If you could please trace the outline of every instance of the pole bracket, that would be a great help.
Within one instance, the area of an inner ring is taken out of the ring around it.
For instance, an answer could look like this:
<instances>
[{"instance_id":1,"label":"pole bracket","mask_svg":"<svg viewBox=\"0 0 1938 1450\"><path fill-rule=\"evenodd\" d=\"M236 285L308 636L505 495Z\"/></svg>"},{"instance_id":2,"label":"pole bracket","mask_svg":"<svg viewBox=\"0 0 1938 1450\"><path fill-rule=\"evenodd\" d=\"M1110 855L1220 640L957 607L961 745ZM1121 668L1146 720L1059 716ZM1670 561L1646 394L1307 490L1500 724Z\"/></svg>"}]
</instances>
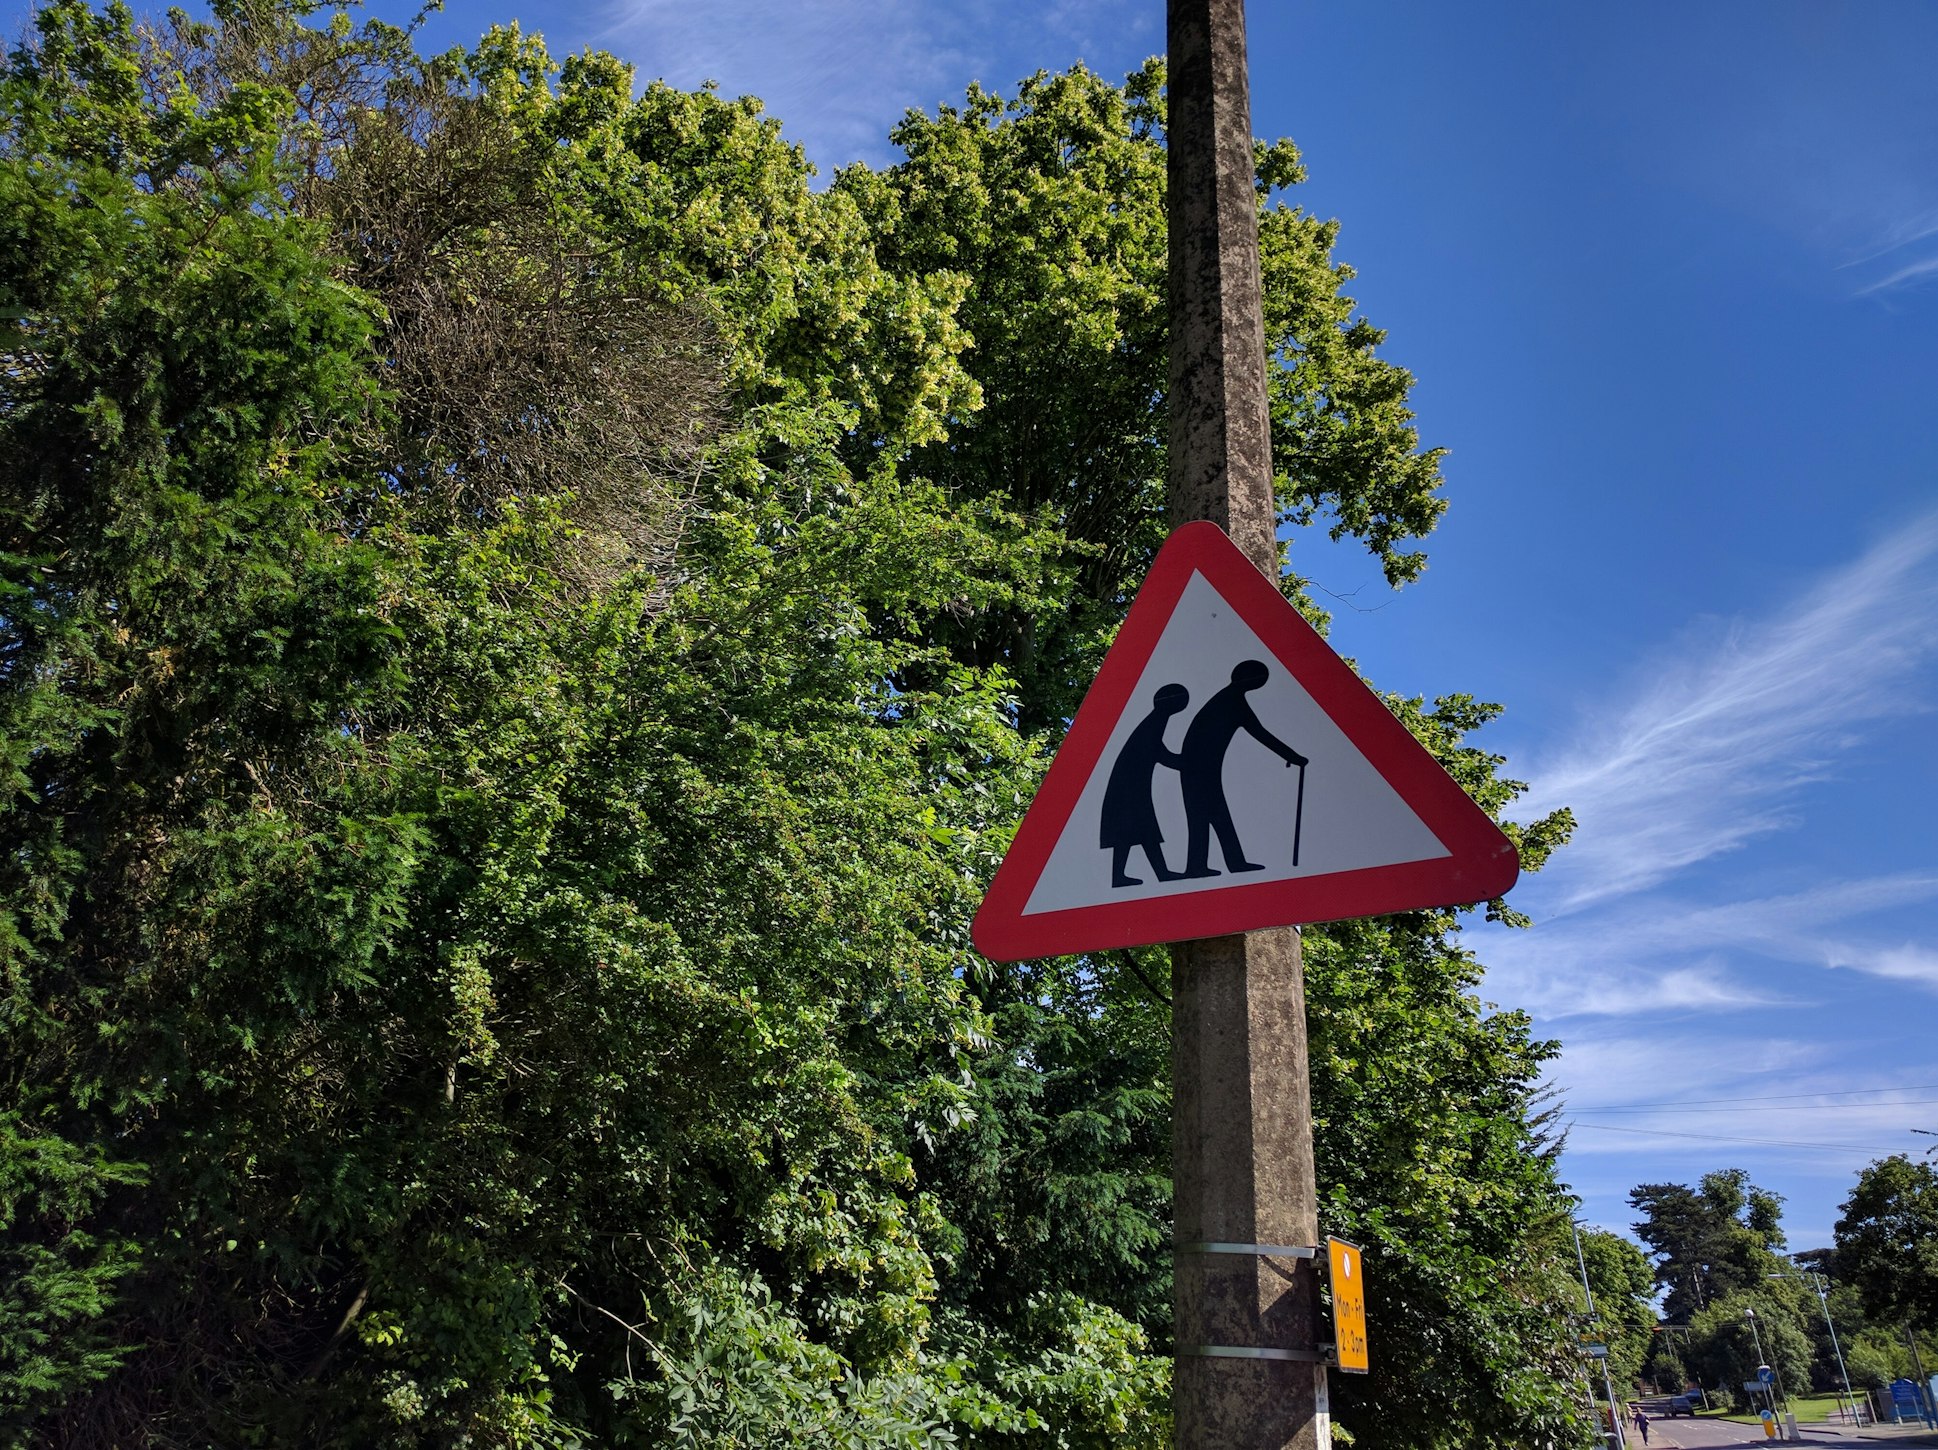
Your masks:
<instances>
[{"instance_id":1,"label":"pole bracket","mask_svg":"<svg viewBox=\"0 0 1938 1450\"><path fill-rule=\"evenodd\" d=\"M1317 1257L1319 1250L1313 1246L1263 1245L1212 1241L1177 1244L1174 1251L1180 1253L1231 1254L1279 1258L1312 1259Z\"/></svg>"},{"instance_id":2,"label":"pole bracket","mask_svg":"<svg viewBox=\"0 0 1938 1450\"><path fill-rule=\"evenodd\" d=\"M1336 1362L1331 1345L1312 1350L1241 1346L1208 1345L1204 1346L1179 1346L1175 1352L1180 1356L1240 1359L1324 1364L1330 1365Z\"/></svg>"}]
</instances>

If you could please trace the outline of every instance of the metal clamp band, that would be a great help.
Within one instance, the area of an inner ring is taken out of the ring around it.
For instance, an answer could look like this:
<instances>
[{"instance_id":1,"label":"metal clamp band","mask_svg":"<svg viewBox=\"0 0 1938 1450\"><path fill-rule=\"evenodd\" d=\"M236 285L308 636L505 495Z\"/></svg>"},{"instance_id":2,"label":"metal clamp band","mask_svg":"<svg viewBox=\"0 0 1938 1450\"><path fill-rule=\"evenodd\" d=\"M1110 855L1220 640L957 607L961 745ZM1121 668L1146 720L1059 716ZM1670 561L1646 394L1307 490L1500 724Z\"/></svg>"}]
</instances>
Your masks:
<instances>
[{"instance_id":1,"label":"metal clamp band","mask_svg":"<svg viewBox=\"0 0 1938 1450\"><path fill-rule=\"evenodd\" d=\"M1234 1254L1302 1259L1316 1258L1318 1250L1311 1246L1262 1245L1222 1242L1197 1242L1177 1245L1176 1252L1219 1254Z\"/></svg>"},{"instance_id":2,"label":"metal clamp band","mask_svg":"<svg viewBox=\"0 0 1938 1450\"><path fill-rule=\"evenodd\" d=\"M1181 1356L1225 1358L1329 1364L1334 1361L1329 1346L1316 1350L1298 1350L1257 1347L1211 1345L1207 1346L1179 1346L1175 1352Z\"/></svg>"}]
</instances>

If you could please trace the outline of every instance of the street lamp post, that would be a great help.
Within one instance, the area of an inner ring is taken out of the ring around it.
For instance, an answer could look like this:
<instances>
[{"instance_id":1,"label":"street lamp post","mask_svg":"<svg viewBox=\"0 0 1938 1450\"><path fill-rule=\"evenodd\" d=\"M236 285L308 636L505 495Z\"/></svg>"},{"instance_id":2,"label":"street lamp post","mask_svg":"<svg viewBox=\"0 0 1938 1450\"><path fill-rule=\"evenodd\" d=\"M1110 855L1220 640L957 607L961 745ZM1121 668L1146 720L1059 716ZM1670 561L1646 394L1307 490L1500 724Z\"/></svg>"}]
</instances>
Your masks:
<instances>
[{"instance_id":1,"label":"street lamp post","mask_svg":"<svg viewBox=\"0 0 1938 1450\"><path fill-rule=\"evenodd\" d=\"M1770 1273L1766 1278L1792 1278L1801 1279L1810 1284L1818 1296L1837 1362L1847 1409L1854 1424L1856 1417L1854 1397L1827 1302L1827 1276L1815 1271L1804 1273Z\"/></svg>"},{"instance_id":2,"label":"street lamp post","mask_svg":"<svg viewBox=\"0 0 1938 1450\"><path fill-rule=\"evenodd\" d=\"M1770 1365L1760 1340L1760 1332L1757 1325L1754 1308L1745 1307L1744 1314L1752 1329L1753 1337L1756 1347L1759 1368L1770 1367L1774 1378L1777 1373L1774 1366ZM1781 1388L1779 1378L1778 1383L1779 1393Z\"/></svg>"},{"instance_id":3,"label":"street lamp post","mask_svg":"<svg viewBox=\"0 0 1938 1450\"><path fill-rule=\"evenodd\" d=\"M1626 1437L1622 1415L1617 1405L1605 1354L1601 1362L1605 1389L1608 1398L1611 1431L1609 1442L1618 1450L1626 1450ZM1577 1221L1570 1219L1586 1303L1588 1321L1592 1323L1598 1319L1585 1265ZM1592 1382L1589 1387L1589 1397L1592 1405Z\"/></svg>"}]
</instances>

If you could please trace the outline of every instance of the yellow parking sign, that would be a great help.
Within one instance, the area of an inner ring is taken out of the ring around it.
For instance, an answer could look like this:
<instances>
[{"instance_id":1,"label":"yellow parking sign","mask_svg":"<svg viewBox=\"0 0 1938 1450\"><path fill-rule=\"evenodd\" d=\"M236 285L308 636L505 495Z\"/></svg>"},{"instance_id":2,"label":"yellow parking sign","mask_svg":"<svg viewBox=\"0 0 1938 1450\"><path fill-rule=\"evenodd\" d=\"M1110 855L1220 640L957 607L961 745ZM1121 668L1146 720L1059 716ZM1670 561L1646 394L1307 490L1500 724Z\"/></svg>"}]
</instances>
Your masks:
<instances>
[{"instance_id":1,"label":"yellow parking sign","mask_svg":"<svg viewBox=\"0 0 1938 1450\"><path fill-rule=\"evenodd\" d=\"M1346 1372L1365 1373L1370 1369L1366 1324L1362 1255L1358 1247L1337 1238L1327 1238L1337 1367Z\"/></svg>"}]
</instances>

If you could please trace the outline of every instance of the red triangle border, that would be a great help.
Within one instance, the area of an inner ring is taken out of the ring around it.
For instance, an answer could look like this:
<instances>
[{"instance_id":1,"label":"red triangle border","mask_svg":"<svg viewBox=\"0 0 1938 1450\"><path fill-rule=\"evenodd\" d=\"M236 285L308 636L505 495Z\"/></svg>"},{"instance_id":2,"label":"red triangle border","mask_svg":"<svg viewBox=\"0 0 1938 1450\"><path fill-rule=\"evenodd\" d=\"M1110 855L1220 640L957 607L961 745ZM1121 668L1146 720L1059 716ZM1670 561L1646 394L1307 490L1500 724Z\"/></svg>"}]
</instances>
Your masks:
<instances>
[{"instance_id":1,"label":"red triangle border","mask_svg":"<svg viewBox=\"0 0 1938 1450\"><path fill-rule=\"evenodd\" d=\"M1483 901L1503 895L1516 881L1520 864L1513 844L1216 524L1193 522L1174 531L1156 558L974 919L971 938L985 957L1004 961L1219 936L1260 929ZM1201 574L1451 853L1434 859L1279 880L1213 887L1202 891L1024 915L1024 909L1193 574Z\"/></svg>"}]
</instances>

